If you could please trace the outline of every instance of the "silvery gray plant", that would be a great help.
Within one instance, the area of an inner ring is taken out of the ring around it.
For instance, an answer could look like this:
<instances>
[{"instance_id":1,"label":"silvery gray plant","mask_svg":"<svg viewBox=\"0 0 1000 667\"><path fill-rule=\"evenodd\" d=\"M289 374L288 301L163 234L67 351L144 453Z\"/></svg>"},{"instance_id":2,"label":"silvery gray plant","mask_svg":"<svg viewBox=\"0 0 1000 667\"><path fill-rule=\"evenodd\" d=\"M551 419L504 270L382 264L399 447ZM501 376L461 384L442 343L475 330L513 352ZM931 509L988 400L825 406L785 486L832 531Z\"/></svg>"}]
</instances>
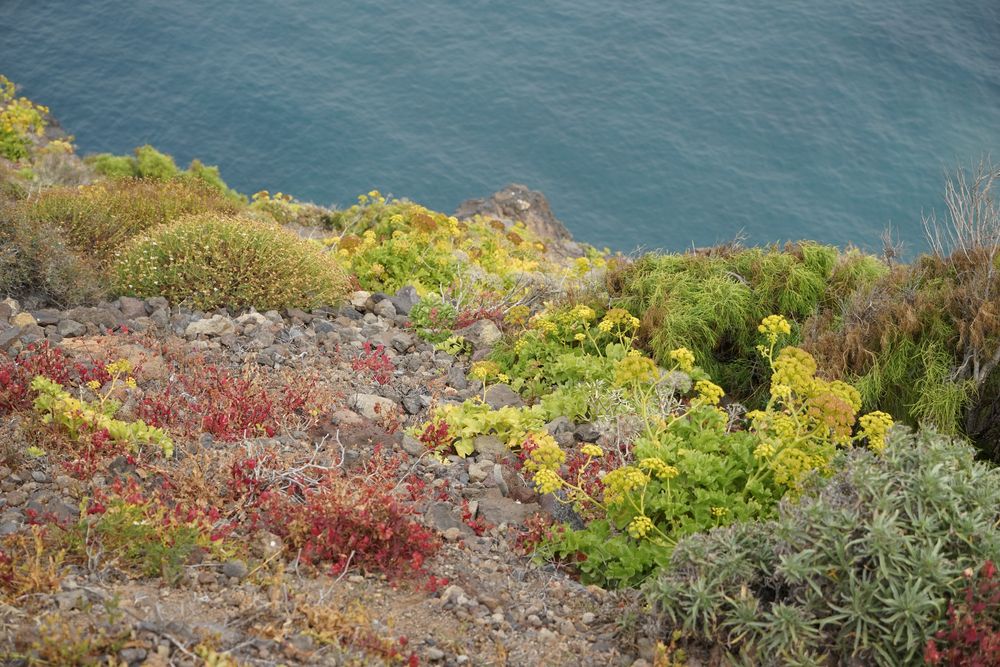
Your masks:
<instances>
[{"instance_id":1,"label":"silvery gray plant","mask_svg":"<svg viewBox=\"0 0 1000 667\"><path fill-rule=\"evenodd\" d=\"M799 498L782 501L775 521L739 524L686 538L676 546L669 569L645 586L657 631L665 638L677 627L693 637L725 646L730 663L754 665L919 665L926 641L945 625L948 600L963 596L966 569L978 570L985 561L1000 559L1000 469L976 460L973 447L930 431L915 434L896 427L882 455L858 448L840 457L834 476L816 480Z\"/></svg>"}]
</instances>

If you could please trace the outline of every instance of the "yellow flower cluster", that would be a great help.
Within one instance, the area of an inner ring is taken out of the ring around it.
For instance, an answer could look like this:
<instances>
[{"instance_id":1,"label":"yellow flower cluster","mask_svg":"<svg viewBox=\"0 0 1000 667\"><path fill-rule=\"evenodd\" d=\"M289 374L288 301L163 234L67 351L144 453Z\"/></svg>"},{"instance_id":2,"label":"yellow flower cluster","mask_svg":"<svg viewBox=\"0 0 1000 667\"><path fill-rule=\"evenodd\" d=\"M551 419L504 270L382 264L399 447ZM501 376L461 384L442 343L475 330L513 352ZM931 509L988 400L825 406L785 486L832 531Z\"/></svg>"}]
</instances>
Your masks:
<instances>
[{"instance_id":1,"label":"yellow flower cluster","mask_svg":"<svg viewBox=\"0 0 1000 667\"><path fill-rule=\"evenodd\" d=\"M885 447L885 440L888 433L894 424L892 417L887 413L880 411L875 411L861 417L859 421L861 434L867 439L869 448L876 452L881 452Z\"/></svg>"},{"instance_id":2,"label":"yellow flower cluster","mask_svg":"<svg viewBox=\"0 0 1000 667\"><path fill-rule=\"evenodd\" d=\"M604 501L610 504L620 503L628 493L644 487L649 483L650 479L642 470L631 466L627 466L610 471L606 474L602 481L604 488Z\"/></svg>"},{"instance_id":3,"label":"yellow flower cluster","mask_svg":"<svg viewBox=\"0 0 1000 667\"><path fill-rule=\"evenodd\" d=\"M679 469L666 463L660 459L651 457L642 459L638 462L638 466L650 474L665 480L673 479L679 475Z\"/></svg>"},{"instance_id":4,"label":"yellow flower cluster","mask_svg":"<svg viewBox=\"0 0 1000 667\"><path fill-rule=\"evenodd\" d=\"M554 493L562 487L563 481L561 477L554 471L547 469L540 469L534 474L533 479L537 492L541 494L547 494Z\"/></svg>"},{"instance_id":5,"label":"yellow flower cluster","mask_svg":"<svg viewBox=\"0 0 1000 667\"><path fill-rule=\"evenodd\" d=\"M700 399L711 405L718 405L725 393L721 387L708 380L698 380L694 388Z\"/></svg>"},{"instance_id":6,"label":"yellow flower cluster","mask_svg":"<svg viewBox=\"0 0 1000 667\"><path fill-rule=\"evenodd\" d=\"M790 346L782 349L774 363L774 370L772 376L772 387L776 385L783 385L788 387L797 394L801 396L807 396L813 392L817 364L811 354L800 348Z\"/></svg>"},{"instance_id":7,"label":"yellow flower cluster","mask_svg":"<svg viewBox=\"0 0 1000 667\"><path fill-rule=\"evenodd\" d=\"M761 459L767 459L774 455L776 449L772 444L765 442L757 446L754 451L754 456Z\"/></svg>"},{"instance_id":8,"label":"yellow flower cluster","mask_svg":"<svg viewBox=\"0 0 1000 667\"><path fill-rule=\"evenodd\" d=\"M535 447L531 450L524 464L525 469L536 474L540 471L547 470L556 474L566 459L566 455L552 436L546 432L530 432L527 439L534 443Z\"/></svg>"},{"instance_id":9,"label":"yellow flower cluster","mask_svg":"<svg viewBox=\"0 0 1000 667\"><path fill-rule=\"evenodd\" d=\"M719 507L715 506L710 508L710 512L713 517L720 518L728 514L728 509L723 507Z\"/></svg>"},{"instance_id":10,"label":"yellow flower cluster","mask_svg":"<svg viewBox=\"0 0 1000 667\"><path fill-rule=\"evenodd\" d=\"M604 453L600 446L595 444L587 443L582 446L580 451L583 455L596 458L603 457Z\"/></svg>"},{"instance_id":11,"label":"yellow flower cluster","mask_svg":"<svg viewBox=\"0 0 1000 667\"><path fill-rule=\"evenodd\" d=\"M847 401L831 392L823 392L808 399L806 403L808 417L818 426L829 432L832 441L840 445L845 445L850 442L851 434L855 419L855 411Z\"/></svg>"},{"instance_id":12,"label":"yellow flower cluster","mask_svg":"<svg viewBox=\"0 0 1000 667\"><path fill-rule=\"evenodd\" d=\"M677 369L685 373L690 373L694 370L695 356L687 347L682 347L671 351L669 355L671 359L677 365Z\"/></svg>"},{"instance_id":13,"label":"yellow flower cluster","mask_svg":"<svg viewBox=\"0 0 1000 667\"><path fill-rule=\"evenodd\" d=\"M766 335L772 343L777 340L778 335L787 335L791 333L791 327L787 320L782 315L769 315L763 319L761 323L758 327L758 331Z\"/></svg>"},{"instance_id":14,"label":"yellow flower cluster","mask_svg":"<svg viewBox=\"0 0 1000 667\"><path fill-rule=\"evenodd\" d=\"M489 360L484 360L473 363L470 370L470 376L481 381L484 381L490 378L496 377L500 374L501 370L499 366L496 362Z\"/></svg>"},{"instance_id":15,"label":"yellow flower cluster","mask_svg":"<svg viewBox=\"0 0 1000 667\"><path fill-rule=\"evenodd\" d=\"M632 519L627 528L627 530L630 536L635 539L641 539L654 529L654 525L651 519L644 515L639 515Z\"/></svg>"},{"instance_id":16,"label":"yellow flower cluster","mask_svg":"<svg viewBox=\"0 0 1000 667\"><path fill-rule=\"evenodd\" d=\"M655 382L659 374L655 363L647 357L629 355L617 363L615 369L615 384L621 386L651 382Z\"/></svg>"},{"instance_id":17,"label":"yellow flower cluster","mask_svg":"<svg viewBox=\"0 0 1000 667\"><path fill-rule=\"evenodd\" d=\"M107 365L106 368L107 372L113 376L130 373L132 370L132 364L128 359L122 358Z\"/></svg>"},{"instance_id":18,"label":"yellow flower cluster","mask_svg":"<svg viewBox=\"0 0 1000 667\"><path fill-rule=\"evenodd\" d=\"M829 459L819 454L811 454L801 448L787 447L775 454L771 461L771 468L773 472L775 481L779 484L794 488L812 471L826 467Z\"/></svg>"},{"instance_id":19,"label":"yellow flower cluster","mask_svg":"<svg viewBox=\"0 0 1000 667\"><path fill-rule=\"evenodd\" d=\"M630 335L639 327L640 323L639 319L631 315L627 310L620 308L613 308L607 312L598 325L598 329L604 333L616 333Z\"/></svg>"},{"instance_id":20,"label":"yellow flower cluster","mask_svg":"<svg viewBox=\"0 0 1000 667\"><path fill-rule=\"evenodd\" d=\"M530 316L530 308L525 305L517 305L510 308L507 312L504 319L507 324L517 326L524 326L527 322Z\"/></svg>"}]
</instances>

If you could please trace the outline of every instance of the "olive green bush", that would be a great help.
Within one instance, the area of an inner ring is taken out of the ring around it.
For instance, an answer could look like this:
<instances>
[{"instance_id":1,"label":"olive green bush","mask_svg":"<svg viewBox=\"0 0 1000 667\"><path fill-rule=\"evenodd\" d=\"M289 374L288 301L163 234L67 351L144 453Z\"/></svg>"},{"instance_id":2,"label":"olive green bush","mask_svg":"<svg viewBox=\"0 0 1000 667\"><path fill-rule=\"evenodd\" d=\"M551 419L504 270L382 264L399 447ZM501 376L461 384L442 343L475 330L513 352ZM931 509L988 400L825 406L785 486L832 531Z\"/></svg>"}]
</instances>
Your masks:
<instances>
[{"instance_id":1,"label":"olive green bush","mask_svg":"<svg viewBox=\"0 0 1000 667\"><path fill-rule=\"evenodd\" d=\"M189 217L154 230L122 249L113 268L115 288L119 293L144 297L163 296L173 303L185 303L203 310L225 307L237 309L254 307L260 310L329 305L342 299L349 288L348 277L318 244L303 239L277 225L246 217L202 214Z\"/></svg>"},{"instance_id":2,"label":"olive green bush","mask_svg":"<svg viewBox=\"0 0 1000 667\"><path fill-rule=\"evenodd\" d=\"M62 231L69 246L91 255L103 266L112 260L116 249L133 237L164 223L195 213L235 213L243 208L211 187L195 181L134 179L129 178L76 188L53 188L42 191L39 196L20 203L17 214L30 221L51 225Z\"/></svg>"},{"instance_id":3,"label":"olive green bush","mask_svg":"<svg viewBox=\"0 0 1000 667\"><path fill-rule=\"evenodd\" d=\"M669 567L645 589L663 634L676 628L724 647L731 662L759 665L918 664L925 642L945 624L948 601L960 595L966 582L961 573L1000 556L1000 470L976 460L973 447L929 430L915 435L899 428L890 433L884 453L856 450L840 460L836 474L795 501L784 500L775 520L765 523L744 523L689 537L677 544Z\"/></svg>"},{"instance_id":4,"label":"olive green bush","mask_svg":"<svg viewBox=\"0 0 1000 667\"><path fill-rule=\"evenodd\" d=\"M0 295L20 298L30 296L40 298L62 307L66 307L96 302L106 295L108 283L86 255L68 247L57 228L45 223L31 223L16 215L10 205L0 204Z\"/></svg>"}]
</instances>

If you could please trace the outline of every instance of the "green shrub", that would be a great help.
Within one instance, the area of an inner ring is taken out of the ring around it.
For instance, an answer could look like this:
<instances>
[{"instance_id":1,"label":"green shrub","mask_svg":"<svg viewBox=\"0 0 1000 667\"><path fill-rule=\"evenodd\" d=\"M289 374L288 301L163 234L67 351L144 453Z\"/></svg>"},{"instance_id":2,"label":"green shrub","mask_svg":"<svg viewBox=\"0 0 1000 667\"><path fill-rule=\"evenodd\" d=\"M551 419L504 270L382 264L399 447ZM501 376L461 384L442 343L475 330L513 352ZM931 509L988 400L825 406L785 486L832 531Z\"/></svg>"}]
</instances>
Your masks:
<instances>
[{"instance_id":1,"label":"green shrub","mask_svg":"<svg viewBox=\"0 0 1000 667\"><path fill-rule=\"evenodd\" d=\"M203 214L189 217L154 230L122 250L114 267L114 280L118 292L142 297L163 296L175 303L186 303L203 310L225 307L237 309L252 307L262 310L295 307L305 308L331 304L341 299L349 288L347 277L330 256L317 245L302 239L277 225L242 217Z\"/></svg>"},{"instance_id":2,"label":"green shrub","mask_svg":"<svg viewBox=\"0 0 1000 667\"><path fill-rule=\"evenodd\" d=\"M768 314L781 314L799 325L823 305L834 304L861 285L870 284L887 270L875 258L855 252L839 253L836 248L805 242L784 247L737 249L720 248L698 253L643 256L633 264L609 275L609 287L620 304L642 320L641 337L659 364L667 365L670 351L684 345L693 351L706 371L740 398L762 397L762 389L766 388L767 370L754 354L758 322Z\"/></svg>"},{"instance_id":3,"label":"green shrub","mask_svg":"<svg viewBox=\"0 0 1000 667\"><path fill-rule=\"evenodd\" d=\"M137 172L140 177L156 180L167 180L177 177L180 172L172 157L159 151L149 144L135 148Z\"/></svg>"},{"instance_id":4,"label":"green shrub","mask_svg":"<svg viewBox=\"0 0 1000 667\"><path fill-rule=\"evenodd\" d=\"M108 153L103 153L88 157L87 162L91 164L97 173L104 176L115 179L126 178L139 178L138 166L135 159L129 156L119 156Z\"/></svg>"},{"instance_id":5,"label":"green shrub","mask_svg":"<svg viewBox=\"0 0 1000 667\"><path fill-rule=\"evenodd\" d=\"M131 238L159 225L189 214L200 213L234 213L243 208L210 187L200 183L173 180L160 182L144 179L123 179L75 188L54 188L45 190L36 198L21 202L20 215L30 220L59 227L63 230L68 245L95 258L103 266L111 260L116 249Z\"/></svg>"},{"instance_id":6,"label":"green shrub","mask_svg":"<svg viewBox=\"0 0 1000 667\"><path fill-rule=\"evenodd\" d=\"M817 665L840 664L917 665L927 639L945 626L948 600L960 596L965 584L962 572L1000 556L1000 470L975 460L974 448L933 432L909 433L896 428L881 455L856 449L839 461L836 474L794 502L781 503L777 519L766 523L745 523L689 537L676 546L668 569L645 588L664 634L676 627L726 648L730 658L745 664Z\"/></svg>"}]
</instances>

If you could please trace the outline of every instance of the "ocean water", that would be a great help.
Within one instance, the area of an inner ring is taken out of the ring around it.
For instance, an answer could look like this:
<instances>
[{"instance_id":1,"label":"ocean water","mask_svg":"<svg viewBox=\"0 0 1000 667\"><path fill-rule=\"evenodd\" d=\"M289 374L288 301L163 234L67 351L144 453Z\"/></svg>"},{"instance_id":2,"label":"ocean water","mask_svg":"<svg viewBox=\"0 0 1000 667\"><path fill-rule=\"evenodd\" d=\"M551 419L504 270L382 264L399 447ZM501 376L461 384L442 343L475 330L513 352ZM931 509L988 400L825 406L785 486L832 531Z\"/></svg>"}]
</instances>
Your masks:
<instances>
[{"instance_id":1,"label":"ocean water","mask_svg":"<svg viewBox=\"0 0 1000 667\"><path fill-rule=\"evenodd\" d=\"M728 240L741 232L752 244L803 238L875 248L881 231L891 224L912 251L921 249L921 212L940 209L945 171L990 153L1000 161L1000 2L996 0L662 0L420 0L169 0L84 0L47 2L4 0L0 2L0 71L21 84L24 94L50 106L84 152L125 152L149 142L186 163L195 156L220 167L230 185L249 194L264 187L323 204L349 205L359 193L375 188L449 212L461 201L518 181L546 193L555 211L577 238L600 246L678 249Z\"/></svg>"}]
</instances>

